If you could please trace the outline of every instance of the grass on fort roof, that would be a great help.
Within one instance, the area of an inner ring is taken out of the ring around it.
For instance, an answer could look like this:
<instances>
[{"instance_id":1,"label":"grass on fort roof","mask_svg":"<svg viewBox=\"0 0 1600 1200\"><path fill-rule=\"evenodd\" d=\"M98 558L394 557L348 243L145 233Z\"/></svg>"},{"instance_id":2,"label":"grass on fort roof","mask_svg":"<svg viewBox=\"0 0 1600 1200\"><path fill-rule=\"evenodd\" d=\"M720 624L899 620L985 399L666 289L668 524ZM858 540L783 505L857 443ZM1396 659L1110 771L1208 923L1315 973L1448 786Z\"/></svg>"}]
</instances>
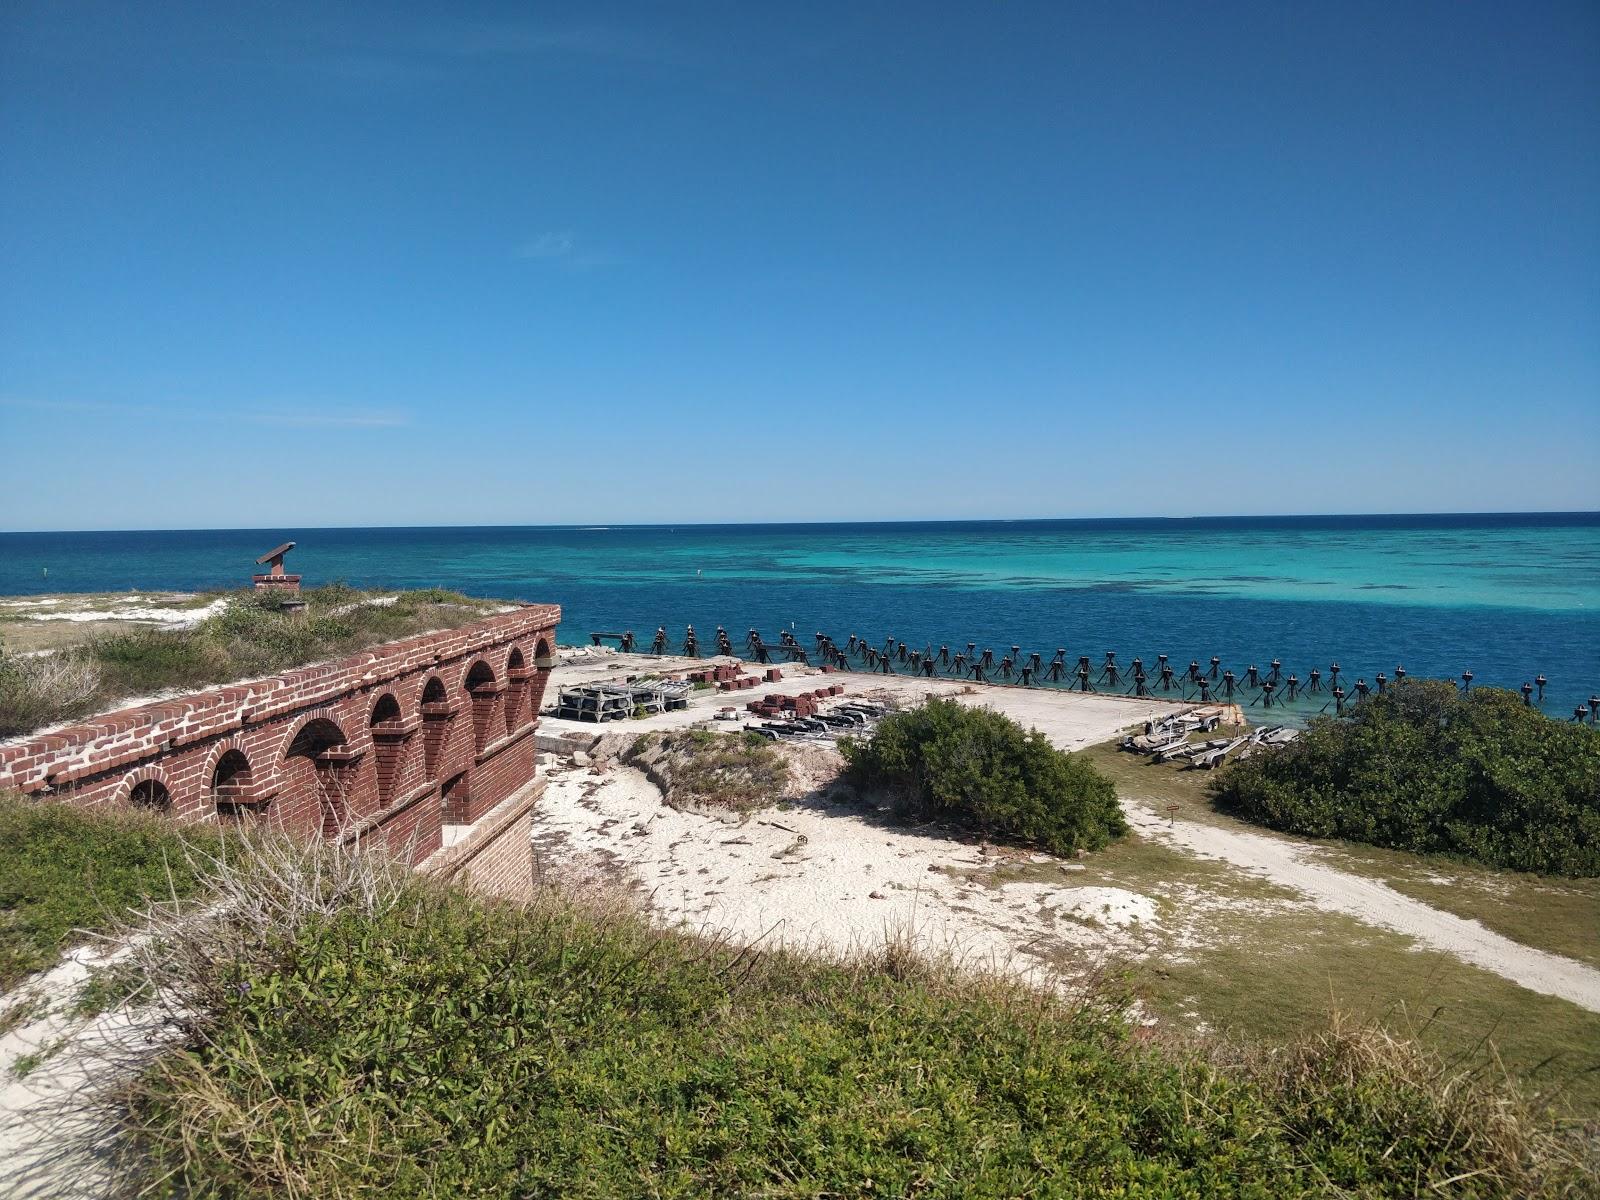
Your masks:
<instances>
[{"instance_id":1,"label":"grass on fort roof","mask_svg":"<svg viewBox=\"0 0 1600 1200\"><path fill-rule=\"evenodd\" d=\"M1488 1196L1583 1195L1582 1146L1505 1083L1459 1073L1371 1024L1341 1024L1261 1050L1153 1036L1126 1018L1120 995L1101 985L1060 996L914 954L903 940L846 959L737 947L658 927L618 903L583 903L552 887L526 906L487 902L411 877L369 884L350 855L315 872L276 861L258 877L245 867L218 888L242 898L230 911L279 915L231 920L214 931L171 929L149 962L166 996L189 1016L190 1042L164 1057L130 1090L130 1161L154 1194L196 1196L859 1197L1459 1195Z\"/></svg>"},{"instance_id":2,"label":"grass on fort roof","mask_svg":"<svg viewBox=\"0 0 1600 1200\"><path fill-rule=\"evenodd\" d=\"M497 604L441 589L388 592L360 591L339 583L301 591L307 609L297 614L283 608L285 597L276 593L248 591L212 595L228 601L222 609L188 628L122 626L114 631L95 632L93 623L84 624L82 640L39 655L8 654L0 628L0 737L8 737L108 710L121 702L176 690L199 688L264 675L347 654L372 645L428 631L455 628L481 618Z\"/></svg>"},{"instance_id":3,"label":"grass on fort roof","mask_svg":"<svg viewBox=\"0 0 1600 1200\"><path fill-rule=\"evenodd\" d=\"M154 901L191 895L198 884L187 849L214 843L216 834L198 826L181 827L161 816L125 810L103 812L27 800L13 794L0 794L0 992L8 990L27 975L53 965L63 950L93 934L110 931L129 923L131 913Z\"/></svg>"}]
</instances>

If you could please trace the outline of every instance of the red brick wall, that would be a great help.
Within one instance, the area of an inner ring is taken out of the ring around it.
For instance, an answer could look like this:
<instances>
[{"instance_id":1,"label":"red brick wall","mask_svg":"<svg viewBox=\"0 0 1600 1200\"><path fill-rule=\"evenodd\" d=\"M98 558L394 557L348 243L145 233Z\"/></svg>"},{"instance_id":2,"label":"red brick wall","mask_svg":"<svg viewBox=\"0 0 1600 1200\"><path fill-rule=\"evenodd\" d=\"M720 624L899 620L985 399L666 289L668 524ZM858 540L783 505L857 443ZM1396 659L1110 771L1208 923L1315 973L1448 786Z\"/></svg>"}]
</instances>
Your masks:
<instances>
[{"instance_id":1,"label":"red brick wall","mask_svg":"<svg viewBox=\"0 0 1600 1200\"><path fill-rule=\"evenodd\" d=\"M264 819L294 832L376 837L395 845L411 843L419 861L440 846L440 785L464 771L468 820L475 820L534 778L534 731L552 660L549 656L560 609L551 605L528 605L460 629L406 639L253 683L232 685L105 715L72 727L0 748L0 788L87 804L127 804L134 786L148 779L166 789L172 815L182 820ZM230 749L249 760L249 784L213 789L217 763ZM493 673L492 689L466 690L467 675L481 662ZM422 709L423 690L436 677L446 700ZM474 704L486 720L484 745L474 745ZM507 686L519 656L527 673L525 684ZM430 738L438 746L433 770L428 770L423 749Z\"/></svg>"},{"instance_id":2,"label":"red brick wall","mask_svg":"<svg viewBox=\"0 0 1600 1200\"><path fill-rule=\"evenodd\" d=\"M420 868L427 873L484 894L511 900L530 899L537 882L531 837L531 817L544 788L541 779L485 812L463 839L431 856Z\"/></svg>"}]
</instances>

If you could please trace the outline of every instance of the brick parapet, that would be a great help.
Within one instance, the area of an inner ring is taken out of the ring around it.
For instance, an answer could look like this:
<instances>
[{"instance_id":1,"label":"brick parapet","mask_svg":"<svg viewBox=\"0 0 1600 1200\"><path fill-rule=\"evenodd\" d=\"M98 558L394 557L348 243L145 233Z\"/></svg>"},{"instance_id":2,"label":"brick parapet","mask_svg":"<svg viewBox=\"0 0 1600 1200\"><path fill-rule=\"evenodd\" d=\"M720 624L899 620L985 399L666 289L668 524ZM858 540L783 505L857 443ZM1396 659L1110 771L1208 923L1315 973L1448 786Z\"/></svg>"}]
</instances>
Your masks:
<instances>
[{"instance_id":1,"label":"brick parapet","mask_svg":"<svg viewBox=\"0 0 1600 1200\"><path fill-rule=\"evenodd\" d=\"M82 723L0 747L0 788L88 805L137 801L136 788L157 793L170 814L181 820L269 818L281 828L307 834L372 837L409 846L419 860L439 848L444 783L459 784L467 820L476 820L533 780L538 706L547 679L559 607L529 605L453 630L423 634L261 680L232 684L105 714ZM486 667L492 672L494 708L479 751L467 678L475 670L480 689ZM503 685L513 671L520 677L509 689Z\"/></svg>"},{"instance_id":2,"label":"brick parapet","mask_svg":"<svg viewBox=\"0 0 1600 1200\"><path fill-rule=\"evenodd\" d=\"M336 661L304 667L283 674L120 710L35 738L0 747L0 786L28 793L61 786L194 743L222 737L358 692L373 691L403 678L432 672L445 664L484 657L486 652L545 633L552 640L560 609L553 605L529 605L457 629L428 633L373 647ZM459 691L460 679L444 680L450 691Z\"/></svg>"}]
</instances>

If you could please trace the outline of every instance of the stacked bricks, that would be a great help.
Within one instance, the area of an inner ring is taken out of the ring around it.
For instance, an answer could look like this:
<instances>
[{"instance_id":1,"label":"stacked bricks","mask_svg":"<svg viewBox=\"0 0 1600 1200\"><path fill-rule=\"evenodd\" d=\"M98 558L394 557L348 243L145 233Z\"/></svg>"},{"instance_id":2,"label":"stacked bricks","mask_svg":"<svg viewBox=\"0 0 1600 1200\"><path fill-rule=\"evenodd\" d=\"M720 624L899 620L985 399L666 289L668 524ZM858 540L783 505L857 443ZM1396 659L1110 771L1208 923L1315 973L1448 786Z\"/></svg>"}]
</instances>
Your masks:
<instances>
[{"instance_id":1,"label":"stacked bricks","mask_svg":"<svg viewBox=\"0 0 1600 1200\"><path fill-rule=\"evenodd\" d=\"M560 609L552 605L527 605L456 630L422 635L251 683L232 685L116 712L52 733L0 748L0 788L87 805L128 804L137 791L180 820L264 820L293 833L372 838L409 849L420 860L440 846L443 792L459 799L452 819L472 823L533 779L534 732L554 658L552 646Z\"/></svg>"},{"instance_id":2,"label":"stacked bricks","mask_svg":"<svg viewBox=\"0 0 1600 1200\"><path fill-rule=\"evenodd\" d=\"M814 716L818 709L820 701L842 694L845 689L843 685L835 685L794 696L789 696L773 693L767 694L762 700L749 702L747 710L770 719L786 715L801 718Z\"/></svg>"}]
</instances>

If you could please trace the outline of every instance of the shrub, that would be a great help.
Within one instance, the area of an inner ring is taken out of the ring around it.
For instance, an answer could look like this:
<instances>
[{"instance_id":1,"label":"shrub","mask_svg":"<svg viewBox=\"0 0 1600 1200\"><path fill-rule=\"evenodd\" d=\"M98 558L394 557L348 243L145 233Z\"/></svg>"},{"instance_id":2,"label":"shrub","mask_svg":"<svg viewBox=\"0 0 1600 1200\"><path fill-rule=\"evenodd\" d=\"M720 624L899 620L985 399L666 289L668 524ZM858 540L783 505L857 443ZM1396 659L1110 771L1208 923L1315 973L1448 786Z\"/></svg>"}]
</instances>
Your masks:
<instances>
[{"instance_id":1,"label":"shrub","mask_svg":"<svg viewBox=\"0 0 1600 1200\"><path fill-rule=\"evenodd\" d=\"M1600 876L1600 731L1548 718L1512 692L1484 688L1464 694L1448 682L1407 680L1364 702L1347 717L1315 720L1302 737L1282 749L1239 762L1213 783L1214 799L1250 819L1279 830L1321 837L1337 837L1421 853L1446 853L1517 870L1576 876Z\"/></svg>"},{"instance_id":2,"label":"shrub","mask_svg":"<svg viewBox=\"0 0 1600 1200\"><path fill-rule=\"evenodd\" d=\"M1037 730L1027 730L1003 714L949 700L932 699L918 708L895 713L885 718L869 741L841 740L850 779L860 790L886 791L899 812L916 818L950 820L994 836L1064 855L1083 849L1098 849L1127 831L1112 784L1085 759L1058 750Z\"/></svg>"}]
</instances>

